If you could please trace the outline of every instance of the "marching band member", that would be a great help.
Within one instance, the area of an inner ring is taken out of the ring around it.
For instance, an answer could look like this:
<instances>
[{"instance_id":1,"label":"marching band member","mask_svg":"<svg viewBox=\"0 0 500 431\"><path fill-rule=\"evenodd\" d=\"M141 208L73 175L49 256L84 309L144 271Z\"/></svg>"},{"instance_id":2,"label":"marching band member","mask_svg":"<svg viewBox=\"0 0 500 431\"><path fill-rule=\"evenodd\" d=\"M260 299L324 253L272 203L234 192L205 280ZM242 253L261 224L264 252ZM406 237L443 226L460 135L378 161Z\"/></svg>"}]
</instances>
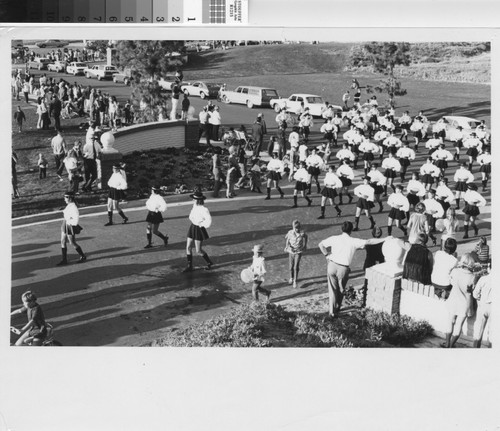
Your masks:
<instances>
[{"instance_id":1,"label":"marching band member","mask_svg":"<svg viewBox=\"0 0 500 431\"><path fill-rule=\"evenodd\" d=\"M395 189L395 193L391 194L388 199L388 203L391 209L388 215L388 235L392 235L392 226L394 219L396 223L396 227L400 228L403 232L406 237L407 233L406 227L402 226L402 221L409 212L409 202L406 196L402 194L403 188L401 185L397 185Z\"/></svg>"},{"instance_id":2,"label":"marching band member","mask_svg":"<svg viewBox=\"0 0 500 431\"><path fill-rule=\"evenodd\" d=\"M167 208L167 205L163 197L159 193L161 188L153 186L151 196L146 202L146 206L148 213L146 218L147 226L147 245L143 248L152 248L152 235L153 233L164 241L164 245L167 246L168 242L168 235L163 235L159 230L159 224L164 222L162 214Z\"/></svg>"},{"instance_id":3,"label":"marching band member","mask_svg":"<svg viewBox=\"0 0 500 431\"><path fill-rule=\"evenodd\" d=\"M414 207L420 202L420 198L424 197L426 193L425 186L419 180L419 174L416 172L412 172L412 179L408 182L407 189L407 196L410 206Z\"/></svg>"},{"instance_id":4,"label":"marching band member","mask_svg":"<svg viewBox=\"0 0 500 431\"><path fill-rule=\"evenodd\" d=\"M432 138L431 138L426 142L425 147L429 150L428 154L431 155L436 151L443 142L442 138L439 137L437 133L434 133Z\"/></svg>"},{"instance_id":5,"label":"marching band member","mask_svg":"<svg viewBox=\"0 0 500 431\"><path fill-rule=\"evenodd\" d=\"M310 198L306 196L306 190L310 189L311 175L308 171L306 167L306 162L300 162L300 168L295 172L293 177L296 182L294 190L294 196L293 194L294 203L292 208L297 208L297 199L298 201L297 195L299 191L300 191L303 198L308 202L308 206L311 206L312 202Z\"/></svg>"},{"instance_id":6,"label":"marching band member","mask_svg":"<svg viewBox=\"0 0 500 431\"><path fill-rule=\"evenodd\" d=\"M480 212L479 208L486 205L486 201L482 195L477 192L477 186L472 183L467 184L468 190L464 193L463 198L465 202L465 206L463 210L465 215L464 224L464 231L465 233L463 238L465 239L469 238L468 234L469 224L473 229L476 236L478 235L479 230L475 222Z\"/></svg>"},{"instance_id":7,"label":"marching band member","mask_svg":"<svg viewBox=\"0 0 500 431\"><path fill-rule=\"evenodd\" d=\"M443 208L444 213L446 213L448 209L454 201L454 195L452 191L448 186L448 179L444 177L440 177L438 186L436 189L436 198Z\"/></svg>"},{"instance_id":8,"label":"marching band member","mask_svg":"<svg viewBox=\"0 0 500 431\"><path fill-rule=\"evenodd\" d=\"M417 154L418 152L418 145L421 140L425 139L427 127L428 127L426 119L422 114L421 116L421 110L418 115L414 118L412 125L410 126L410 130L413 132L415 140L415 145L414 149Z\"/></svg>"},{"instance_id":9,"label":"marching band member","mask_svg":"<svg viewBox=\"0 0 500 431\"><path fill-rule=\"evenodd\" d=\"M362 209L371 223L370 227L372 230L375 226L375 222L370 212L371 209L374 205L373 201L374 199L374 190L369 184L369 177L364 175L363 180L363 184L359 185L354 189L354 194L359 198L356 205L355 226L353 231L359 231L359 220Z\"/></svg>"},{"instance_id":10,"label":"marching band member","mask_svg":"<svg viewBox=\"0 0 500 431\"><path fill-rule=\"evenodd\" d=\"M380 153L380 159L382 159L385 152L385 146L382 144L386 138L390 135L390 133L383 124L376 133L375 133L373 138L379 147Z\"/></svg>"},{"instance_id":11,"label":"marching band member","mask_svg":"<svg viewBox=\"0 0 500 431\"><path fill-rule=\"evenodd\" d=\"M383 145L387 148L387 151L394 155L396 154L402 143L400 139L396 136L395 136L393 131L390 131L390 133L388 137L383 141Z\"/></svg>"},{"instance_id":12,"label":"marching band member","mask_svg":"<svg viewBox=\"0 0 500 431\"><path fill-rule=\"evenodd\" d=\"M343 205L342 196L344 191L348 197L350 203L352 202L353 196L349 192L349 186L351 185L354 178L354 173L352 169L349 165L349 160L344 158L340 167L336 170L336 174L340 179L342 183L342 188L339 194L339 205Z\"/></svg>"},{"instance_id":13,"label":"marching band member","mask_svg":"<svg viewBox=\"0 0 500 431\"><path fill-rule=\"evenodd\" d=\"M402 147L397 150L396 156L399 160L401 166L401 170L400 174L401 182L404 182L408 166L410 167L411 161L415 159L415 152L409 147L407 142L402 143Z\"/></svg>"},{"instance_id":14,"label":"marching band member","mask_svg":"<svg viewBox=\"0 0 500 431\"><path fill-rule=\"evenodd\" d=\"M342 188L343 184L339 177L334 173L334 166L330 165L324 179L324 186L321 192L322 197L321 202L321 214L318 219L325 219L325 208L326 200L328 199L331 205L335 205L335 208L337 212L337 217L340 217L342 212L338 205L335 204L335 199L338 195L337 190Z\"/></svg>"},{"instance_id":15,"label":"marching band member","mask_svg":"<svg viewBox=\"0 0 500 431\"><path fill-rule=\"evenodd\" d=\"M272 157L267 166L267 196L264 200L269 200L271 197L271 184L273 184L276 189L279 193L281 198L283 198L284 194L282 190L279 186L279 182L284 172L284 165L282 161L278 157L278 153L273 152Z\"/></svg>"},{"instance_id":16,"label":"marching band member","mask_svg":"<svg viewBox=\"0 0 500 431\"><path fill-rule=\"evenodd\" d=\"M432 133L437 134L437 136L443 140L445 139L446 135L446 131L447 123L445 119L441 118L433 125L432 129Z\"/></svg>"},{"instance_id":17,"label":"marching band member","mask_svg":"<svg viewBox=\"0 0 500 431\"><path fill-rule=\"evenodd\" d=\"M389 152L388 157L383 160L382 164L382 168L385 169L384 175L387 179L388 184L385 185L384 190L384 196L387 196L387 188L389 184L394 192L395 190L393 183L394 179L397 175L397 173L401 171L401 166L398 160L394 158L393 153Z\"/></svg>"},{"instance_id":18,"label":"marching band member","mask_svg":"<svg viewBox=\"0 0 500 431\"><path fill-rule=\"evenodd\" d=\"M317 186L317 193L320 193L321 191L320 185L318 177L321 172L321 168L323 165L323 160L317 153L315 148L313 148L310 155L307 157L306 161L307 169L311 177L309 181L309 195L311 191L312 180L314 180Z\"/></svg>"},{"instance_id":19,"label":"marching band member","mask_svg":"<svg viewBox=\"0 0 500 431\"><path fill-rule=\"evenodd\" d=\"M401 117L398 120L399 125L401 129L401 134L400 139L402 142L403 138L404 138L407 143L408 141L408 136L412 120L409 114L409 111L405 111Z\"/></svg>"},{"instance_id":20,"label":"marching band member","mask_svg":"<svg viewBox=\"0 0 500 431\"><path fill-rule=\"evenodd\" d=\"M352 162L354 161L355 157L354 153L348 148L348 144L344 143L341 150L337 151L336 158L339 159L339 165L340 167L345 159L346 159Z\"/></svg>"},{"instance_id":21,"label":"marching band member","mask_svg":"<svg viewBox=\"0 0 500 431\"><path fill-rule=\"evenodd\" d=\"M439 202L435 198L436 192L433 188L428 191L428 197L423 202L425 208L425 212L427 216L427 220L429 225L429 236L433 241L433 245L436 245L437 239L433 234L436 230L435 227L436 219L442 218L444 214L443 208Z\"/></svg>"},{"instance_id":22,"label":"marching band member","mask_svg":"<svg viewBox=\"0 0 500 431\"><path fill-rule=\"evenodd\" d=\"M469 138L464 141L463 145L467 150L466 155L469 156L469 169L472 173L472 166L477 157L481 152L482 146L482 142L477 136L475 132L472 132Z\"/></svg>"},{"instance_id":23,"label":"marching band member","mask_svg":"<svg viewBox=\"0 0 500 431\"><path fill-rule=\"evenodd\" d=\"M463 146L463 141L466 136L466 135L463 131L463 130L462 126L458 126L456 129L452 129L449 134L450 140L453 144L456 152L453 159L459 162L460 154L460 150Z\"/></svg>"},{"instance_id":24,"label":"marching band member","mask_svg":"<svg viewBox=\"0 0 500 431\"><path fill-rule=\"evenodd\" d=\"M445 175L445 170L447 169L448 165L448 161L454 160L452 155L449 151L445 149L445 145L444 144L440 144L439 148L432 154L432 158L434 161L434 163L440 170L441 177Z\"/></svg>"},{"instance_id":25,"label":"marching band member","mask_svg":"<svg viewBox=\"0 0 500 431\"><path fill-rule=\"evenodd\" d=\"M374 159L374 155L378 153L379 147L375 144L371 142L367 139L364 139L361 143L359 147L359 151L363 153L364 172L366 176L369 170Z\"/></svg>"},{"instance_id":26,"label":"marching band member","mask_svg":"<svg viewBox=\"0 0 500 431\"><path fill-rule=\"evenodd\" d=\"M454 178L455 183L456 181L455 190L455 194L456 208L459 209L459 205L462 194L466 192L468 188L467 185L473 182L474 178L473 174L469 171L467 163L464 162L455 173Z\"/></svg>"},{"instance_id":27,"label":"marching band member","mask_svg":"<svg viewBox=\"0 0 500 431\"><path fill-rule=\"evenodd\" d=\"M486 191L487 183L489 179L491 171L491 165L492 157L488 147L485 147L483 152L477 159L480 165L480 170L482 177L482 187L483 185L482 191Z\"/></svg>"},{"instance_id":28,"label":"marching band member","mask_svg":"<svg viewBox=\"0 0 500 431\"><path fill-rule=\"evenodd\" d=\"M383 211L383 205L380 197L384 190L384 186L386 185L387 179L378 169L378 164L373 162L370 172L367 174L370 180L370 184L374 191L374 199L379 205L379 213Z\"/></svg>"},{"instance_id":29,"label":"marching band member","mask_svg":"<svg viewBox=\"0 0 500 431\"><path fill-rule=\"evenodd\" d=\"M432 163L432 158L428 157L425 163L421 166L419 171L420 173L421 181L425 186L426 190L429 190L439 176L440 172L439 168Z\"/></svg>"}]
</instances>

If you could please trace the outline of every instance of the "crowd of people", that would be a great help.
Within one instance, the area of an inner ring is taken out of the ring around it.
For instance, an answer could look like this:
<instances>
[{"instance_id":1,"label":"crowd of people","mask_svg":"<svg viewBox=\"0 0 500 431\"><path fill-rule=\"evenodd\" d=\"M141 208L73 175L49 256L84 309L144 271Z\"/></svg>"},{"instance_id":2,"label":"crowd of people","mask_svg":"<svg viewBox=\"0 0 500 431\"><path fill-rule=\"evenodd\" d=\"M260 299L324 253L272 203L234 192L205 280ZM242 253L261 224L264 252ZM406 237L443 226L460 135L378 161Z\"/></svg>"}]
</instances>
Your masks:
<instances>
[{"instance_id":1,"label":"crowd of people","mask_svg":"<svg viewBox=\"0 0 500 431\"><path fill-rule=\"evenodd\" d=\"M268 128L262 112L257 115L249 132L245 126L224 130L219 107L210 102L200 111L200 138L204 135L212 157L213 197L219 197L220 190L226 185L226 199L236 197L235 190L248 187L251 192L262 193L261 187L266 186L266 200L270 200L273 187L281 198L287 196L279 182L293 182L293 208L297 208L299 195L312 207L314 200L313 184L320 199L318 219L325 219L327 202L336 209L336 218L351 217L352 221L343 221L342 234L322 241L319 246L328 261L329 316L338 318L352 263L356 250L371 247L376 248L393 235L393 226L399 229L406 240L407 253L404 263L404 277L433 286L437 297L447 302L450 315L450 327L446 337L446 348L455 345L465 318L471 314L472 297L479 303L477 325L482 325L475 334L475 345L479 345L491 302L488 274L490 259L486 238L482 237L477 249L456 257L458 235L461 229L467 241L470 229L478 236L477 218L487 201L478 190L479 173L483 192L487 190L491 169L490 136L483 121L475 130L454 130L450 137L446 135L446 123L443 118L432 125L421 111L413 119L407 111L398 118L394 108L380 109L375 95L361 105L357 84L354 106L348 107L348 96L341 112L326 101L322 114L320 130L322 141L312 143L311 134L315 125L308 109L304 108L295 116L283 110L275 118L277 132L265 143ZM194 201L186 247L187 273L193 269L193 250L205 260L207 271L215 265L203 247L212 221L201 189L196 189L191 196ZM100 150L94 131L103 120L102 111L92 103L89 132L84 147L78 141L70 151L59 131L52 143L58 176L63 165L74 175L80 175L67 159L75 156L95 160ZM290 256L290 284L297 287L300 260L307 247L307 235L303 232L299 221L295 220L286 238L285 250ZM168 236L158 231L166 205L154 186L148 206L146 247L150 247L153 232L168 245ZM127 186L123 166L117 165L109 181L108 226L112 224L113 211L117 210L125 224L128 219L118 205ZM388 205L386 237L367 240L352 238L351 233L359 230L362 213L368 220L370 229L381 232L373 216L376 203L381 214ZM253 248L253 297L257 300L259 291L269 298L271 292L263 287L265 268L262 244ZM62 265L67 263L65 248L67 242L72 243L84 262L85 256L74 240L75 231L68 231L69 221L65 219ZM92 163L85 164L86 191L91 189L95 177ZM62 99L75 91L75 87L62 84L63 94L53 95L52 99ZM432 254L427 247L428 239L435 247L441 233L441 249ZM103 96L92 88L88 94L88 100L103 100ZM417 165L421 143L427 151L424 163ZM69 196L70 202L78 191L78 182L73 181ZM48 164L40 157L40 176ZM223 153L228 155L225 167L220 159ZM465 282L464 271L470 273L470 282ZM222 147L213 145L213 140L224 142ZM111 96L108 100L108 114L113 101ZM190 106L182 104L183 115ZM447 150L447 138L454 150ZM464 299L469 307L464 311Z\"/></svg>"}]
</instances>

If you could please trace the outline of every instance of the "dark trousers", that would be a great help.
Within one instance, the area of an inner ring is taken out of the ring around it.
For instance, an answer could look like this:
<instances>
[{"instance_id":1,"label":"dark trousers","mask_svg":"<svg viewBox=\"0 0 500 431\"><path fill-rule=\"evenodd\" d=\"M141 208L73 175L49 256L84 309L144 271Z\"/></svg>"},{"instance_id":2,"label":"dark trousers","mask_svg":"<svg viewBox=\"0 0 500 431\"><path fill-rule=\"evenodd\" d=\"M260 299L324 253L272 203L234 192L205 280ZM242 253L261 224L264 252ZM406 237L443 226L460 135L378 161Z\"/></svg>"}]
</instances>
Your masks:
<instances>
[{"instance_id":1,"label":"dark trousers","mask_svg":"<svg viewBox=\"0 0 500 431\"><path fill-rule=\"evenodd\" d=\"M91 189L92 184L95 180L97 177L97 165L96 160L92 159L84 158L83 163L84 161L84 174L85 182L83 188L83 190Z\"/></svg>"},{"instance_id":2,"label":"dark trousers","mask_svg":"<svg viewBox=\"0 0 500 431\"><path fill-rule=\"evenodd\" d=\"M56 174L60 176L62 173L64 169L64 165L63 160L65 156L64 154L54 154L54 156L56 167Z\"/></svg>"},{"instance_id":3,"label":"dark trousers","mask_svg":"<svg viewBox=\"0 0 500 431\"><path fill-rule=\"evenodd\" d=\"M55 114L53 115L54 121L54 126L56 130L60 130L61 125L60 122L60 114Z\"/></svg>"},{"instance_id":4,"label":"dark trousers","mask_svg":"<svg viewBox=\"0 0 500 431\"><path fill-rule=\"evenodd\" d=\"M46 178L46 167L39 167L39 178L41 179Z\"/></svg>"},{"instance_id":5,"label":"dark trousers","mask_svg":"<svg viewBox=\"0 0 500 431\"><path fill-rule=\"evenodd\" d=\"M207 143L207 145L210 145L210 124L200 124L199 127L199 136L198 141L203 135L204 134L205 135Z\"/></svg>"}]
</instances>

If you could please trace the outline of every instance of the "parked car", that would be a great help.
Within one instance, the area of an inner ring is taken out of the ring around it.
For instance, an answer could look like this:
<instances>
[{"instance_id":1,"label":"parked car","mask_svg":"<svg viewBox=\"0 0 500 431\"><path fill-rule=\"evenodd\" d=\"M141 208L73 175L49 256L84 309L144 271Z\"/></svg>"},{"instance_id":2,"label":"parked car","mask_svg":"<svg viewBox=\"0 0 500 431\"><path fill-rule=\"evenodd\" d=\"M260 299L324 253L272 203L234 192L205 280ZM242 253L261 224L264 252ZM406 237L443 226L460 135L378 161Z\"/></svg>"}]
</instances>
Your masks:
<instances>
[{"instance_id":1,"label":"parked car","mask_svg":"<svg viewBox=\"0 0 500 431\"><path fill-rule=\"evenodd\" d=\"M131 70L130 68L126 68L121 72L120 72L113 74L112 78L113 82L118 83L124 83L125 85L129 85L131 81Z\"/></svg>"},{"instance_id":2,"label":"parked car","mask_svg":"<svg viewBox=\"0 0 500 431\"><path fill-rule=\"evenodd\" d=\"M68 45L69 43L64 41L58 40L46 40L44 41L36 42L35 45L40 48L44 48L48 47L53 48L51 47L57 48L64 47Z\"/></svg>"},{"instance_id":3,"label":"parked car","mask_svg":"<svg viewBox=\"0 0 500 431\"><path fill-rule=\"evenodd\" d=\"M301 103L303 102L305 108L309 108L309 112L314 116L321 117L323 108L326 106L321 96L309 94L293 94L287 98L272 99L270 102L271 106L276 112L280 112L281 109L285 108L287 112L298 114L301 109ZM340 106L333 105L335 109L342 110Z\"/></svg>"},{"instance_id":4,"label":"parked car","mask_svg":"<svg viewBox=\"0 0 500 431\"><path fill-rule=\"evenodd\" d=\"M445 120L445 133L446 131L445 139L450 140L451 133L455 130L460 126L461 126L465 134L469 134L475 131L477 126L481 125L481 121L469 117L461 116L445 116L441 117ZM428 130L428 136L432 136L436 122L430 122ZM485 130L488 136L492 136L490 131L487 127Z\"/></svg>"},{"instance_id":5,"label":"parked car","mask_svg":"<svg viewBox=\"0 0 500 431\"><path fill-rule=\"evenodd\" d=\"M247 86L238 86L234 91L226 90L221 91L221 98L226 103L231 103L246 104L249 109L253 108L255 106L270 106L270 100L279 98L278 92L274 89L270 88Z\"/></svg>"},{"instance_id":6,"label":"parked car","mask_svg":"<svg viewBox=\"0 0 500 431\"><path fill-rule=\"evenodd\" d=\"M158 83L162 89L167 91L171 91L172 87L172 86L175 82L175 76L171 75L173 76L167 76L158 80Z\"/></svg>"},{"instance_id":7,"label":"parked car","mask_svg":"<svg viewBox=\"0 0 500 431\"><path fill-rule=\"evenodd\" d=\"M48 64L47 69L49 71L59 72L63 72L65 71L67 66L67 62L65 61L56 61L52 63L50 63Z\"/></svg>"},{"instance_id":8,"label":"parked car","mask_svg":"<svg viewBox=\"0 0 500 431\"><path fill-rule=\"evenodd\" d=\"M217 98L219 90L224 84L218 83L214 83L197 81L190 83L185 83L181 85L181 90L186 94L193 96L198 96L203 99L208 98Z\"/></svg>"},{"instance_id":9,"label":"parked car","mask_svg":"<svg viewBox=\"0 0 500 431\"><path fill-rule=\"evenodd\" d=\"M113 75L114 75L120 72L114 66L100 65L95 65L86 68L83 73L84 73L85 77L89 79L94 78L98 79L99 81L103 79L113 79Z\"/></svg>"},{"instance_id":10,"label":"parked car","mask_svg":"<svg viewBox=\"0 0 500 431\"><path fill-rule=\"evenodd\" d=\"M33 60L34 61L30 61L26 64L28 65L28 69L32 69L45 70L48 68L48 64L50 64L51 60L47 58L42 58L38 57Z\"/></svg>"},{"instance_id":11,"label":"parked car","mask_svg":"<svg viewBox=\"0 0 500 431\"><path fill-rule=\"evenodd\" d=\"M87 66L85 63L77 62L70 62L66 68L66 72L75 76L78 75L84 75L84 72Z\"/></svg>"}]
</instances>

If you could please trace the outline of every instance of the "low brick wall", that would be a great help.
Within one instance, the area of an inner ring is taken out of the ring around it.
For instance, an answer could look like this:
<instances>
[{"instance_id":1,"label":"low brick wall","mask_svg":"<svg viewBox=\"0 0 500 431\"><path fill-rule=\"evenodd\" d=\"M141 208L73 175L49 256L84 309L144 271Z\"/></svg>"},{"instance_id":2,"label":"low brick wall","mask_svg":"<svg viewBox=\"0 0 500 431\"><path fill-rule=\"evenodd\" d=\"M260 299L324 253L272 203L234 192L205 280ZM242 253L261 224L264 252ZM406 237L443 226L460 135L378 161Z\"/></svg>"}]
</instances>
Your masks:
<instances>
[{"instance_id":1,"label":"low brick wall","mask_svg":"<svg viewBox=\"0 0 500 431\"><path fill-rule=\"evenodd\" d=\"M123 154L127 154L134 151L167 148L192 148L198 145L198 121L191 121L187 123L184 121L162 121L135 125L122 128L114 132L115 141L114 148Z\"/></svg>"},{"instance_id":2,"label":"low brick wall","mask_svg":"<svg viewBox=\"0 0 500 431\"><path fill-rule=\"evenodd\" d=\"M398 313L400 307L401 285L401 272L385 271L386 267L383 263L366 269L366 274L365 276L368 281L366 296L366 306L375 310L390 313Z\"/></svg>"}]
</instances>

